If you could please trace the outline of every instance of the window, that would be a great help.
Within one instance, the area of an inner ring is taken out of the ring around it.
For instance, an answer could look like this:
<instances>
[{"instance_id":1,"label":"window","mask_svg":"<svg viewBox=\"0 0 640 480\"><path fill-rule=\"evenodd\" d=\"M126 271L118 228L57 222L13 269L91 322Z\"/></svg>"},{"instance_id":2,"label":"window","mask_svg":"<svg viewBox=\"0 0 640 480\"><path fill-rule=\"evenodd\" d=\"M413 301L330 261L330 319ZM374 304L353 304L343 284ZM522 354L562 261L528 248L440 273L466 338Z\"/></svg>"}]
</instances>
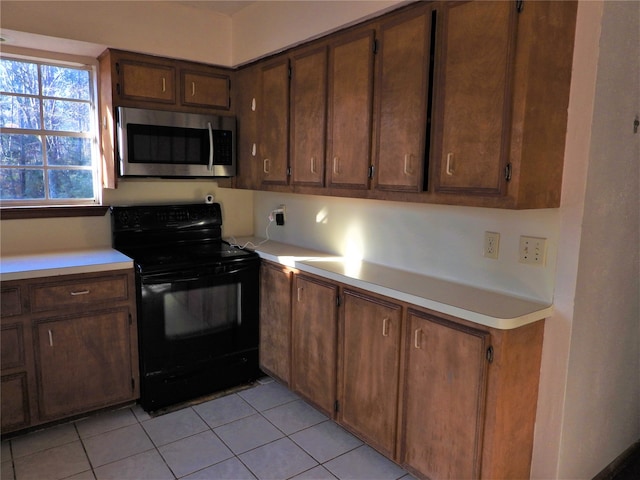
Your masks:
<instances>
[{"instance_id":1,"label":"window","mask_svg":"<svg viewBox=\"0 0 640 480\"><path fill-rule=\"evenodd\" d=\"M0 201L5 206L91 205L99 203L98 153L97 149L94 71L91 65L75 65L2 57L0 62Z\"/></svg>"}]
</instances>

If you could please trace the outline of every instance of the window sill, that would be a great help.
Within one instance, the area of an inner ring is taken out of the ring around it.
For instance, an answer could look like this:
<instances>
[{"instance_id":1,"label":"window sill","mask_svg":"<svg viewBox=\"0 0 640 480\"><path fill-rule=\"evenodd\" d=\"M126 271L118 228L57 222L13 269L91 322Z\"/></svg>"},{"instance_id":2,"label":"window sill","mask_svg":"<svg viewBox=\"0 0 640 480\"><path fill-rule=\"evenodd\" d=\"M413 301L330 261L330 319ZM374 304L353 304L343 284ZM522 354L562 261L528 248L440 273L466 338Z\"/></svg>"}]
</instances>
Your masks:
<instances>
[{"instance_id":1,"label":"window sill","mask_svg":"<svg viewBox=\"0 0 640 480\"><path fill-rule=\"evenodd\" d=\"M43 218L70 217L97 216L104 216L110 207L109 206L59 206L37 207L6 207L0 209L0 220L24 219Z\"/></svg>"}]
</instances>

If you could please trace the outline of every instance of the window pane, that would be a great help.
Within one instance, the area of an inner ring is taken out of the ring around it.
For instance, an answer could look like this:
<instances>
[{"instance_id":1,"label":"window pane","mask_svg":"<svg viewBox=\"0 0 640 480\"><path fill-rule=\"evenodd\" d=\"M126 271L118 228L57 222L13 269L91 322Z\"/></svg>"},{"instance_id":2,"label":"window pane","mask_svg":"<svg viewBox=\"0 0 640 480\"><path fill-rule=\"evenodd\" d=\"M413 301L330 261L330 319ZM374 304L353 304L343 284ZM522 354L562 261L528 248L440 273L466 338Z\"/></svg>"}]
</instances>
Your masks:
<instances>
[{"instance_id":1,"label":"window pane","mask_svg":"<svg viewBox=\"0 0 640 480\"><path fill-rule=\"evenodd\" d=\"M63 166L91 166L92 162L91 153L91 140L87 138L59 137L54 136L47 136L46 140L47 148L47 161L48 165Z\"/></svg>"},{"instance_id":2,"label":"window pane","mask_svg":"<svg viewBox=\"0 0 640 480\"><path fill-rule=\"evenodd\" d=\"M0 165L19 166L32 166L43 165L42 145L39 135L5 134L0 135Z\"/></svg>"},{"instance_id":3,"label":"window pane","mask_svg":"<svg viewBox=\"0 0 640 480\"><path fill-rule=\"evenodd\" d=\"M89 170L56 170L49 170L49 189L50 198L57 199L89 199L93 198L93 183L92 172Z\"/></svg>"},{"instance_id":4,"label":"window pane","mask_svg":"<svg viewBox=\"0 0 640 480\"><path fill-rule=\"evenodd\" d=\"M26 200L45 199L44 184L44 170L40 169L26 170L28 169L0 169L0 200Z\"/></svg>"},{"instance_id":5,"label":"window pane","mask_svg":"<svg viewBox=\"0 0 640 480\"><path fill-rule=\"evenodd\" d=\"M0 95L0 127L7 128L40 129L40 118L39 101L37 98L25 97L17 97L10 95Z\"/></svg>"},{"instance_id":6,"label":"window pane","mask_svg":"<svg viewBox=\"0 0 640 480\"><path fill-rule=\"evenodd\" d=\"M38 80L37 65L32 63L4 59L0 59L0 91L4 92L36 95L39 93L38 84Z\"/></svg>"},{"instance_id":7,"label":"window pane","mask_svg":"<svg viewBox=\"0 0 640 480\"><path fill-rule=\"evenodd\" d=\"M89 103L54 100L44 100L44 119L45 129L49 130L75 132L90 132L90 107Z\"/></svg>"},{"instance_id":8,"label":"window pane","mask_svg":"<svg viewBox=\"0 0 640 480\"><path fill-rule=\"evenodd\" d=\"M72 99L89 100L90 98L89 85L89 71L49 65L44 65L41 67L42 72L43 95L47 96Z\"/></svg>"}]
</instances>

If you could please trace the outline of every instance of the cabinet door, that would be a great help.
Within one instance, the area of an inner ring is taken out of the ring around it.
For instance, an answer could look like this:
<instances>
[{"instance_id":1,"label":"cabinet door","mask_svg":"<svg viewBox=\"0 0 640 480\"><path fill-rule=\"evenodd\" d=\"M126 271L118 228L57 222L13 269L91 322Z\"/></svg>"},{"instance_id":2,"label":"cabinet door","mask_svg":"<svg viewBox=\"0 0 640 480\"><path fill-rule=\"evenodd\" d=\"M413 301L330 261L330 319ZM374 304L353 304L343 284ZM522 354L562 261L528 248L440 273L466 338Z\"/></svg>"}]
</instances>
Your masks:
<instances>
[{"instance_id":1,"label":"cabinet door","mask_svg":"<svg viewBox=\"0 0 640 480\"><path fill-rule=\"evenodd\" d=\"M328 124L328 139L327 172L329 186L364 189L368 188L369 184L372 118L374 30L368 29L340 36L331 46L329 59Z\"/></svg>"},{"instance_id":2,"label":"cabinet door","mask_svg":"<svg viewBox=\"0 0 640 480\"><path fill-rule=\"evenodd\" d=\"M425 141L428 134L427 114L430 85L431 65L430 61L432 13L430 8L421 8L421 11L412 11L382 24L380 28L377 73L376 132L375 188L386 190L419 191L423 189L423 174L425 166Z\"/></svg>"},{"instance_id":3,"label":"cabinet door","mask_svg":"<svg viewBox=\"0 0 640 480\"><path fill-rule=\"evenodd\" d=\"M131 330L129 308L120 308L53 319L34 321L34 343L36 363L36 370L38 374L38 395L40 415L42 419L52 419L134 399L134 392L131 349Z\"/></svg>"},{"instance_id":4,"label":"cabinet door","mask_svg":"<svg viewBox=\"0 0 640 480\"><path fill-rule=\"evenodd\" d=\"M488 363L486 356L489 333L434 317L418 311L409 310L406 350L406 377L404 387L404 414L401 459L403 464L429 478L479 478Z\"/></svg>"},{"instance_id":5,"label":"cabinet door","mask_svg":"<svg viewBox=\"0 0 640 480\"><path fill-rule=\"evenodd\" d=\"M291 293L293 273L286 267L268 263L262 263L260 277L261 286L260 293L260 342L259 346L260 364L261 369L288 384L290 380L291 330Z\"/></svg>"},{"instance_id":6,"label":"cabinet door","mask_svg":"<svg viewBox=\"0 0 640 480\"><path fill-rule=\"evenodd\" d=\"M288 162L289 102L289 59L285 57L266 65L261 70L262 89L259 107L260 119L258 126L260 138L259 147L262 164L262 184L288 185Z\"/></svg>"},{"instance_id":7,"label":"cabinet door","mask_svg":"<svg viewBox=\"0 0 640 480\"><path fill-rule=\"evenodd\" d=\"M506 187L505 169L508 162L512 99L511 91L513 58L517 16L514 2L477 2L452 2L442 9L440 64L438 111L435 122L439 129L439 143L435 157L435 187L437 192L491 195L502 195Z\"/></svg>"},{"instance_id":8,"label":"cabinet door","mask_svg":"<svg viewBox=\"0 0 640 480\"><path fill-rule=\"evenodd\" d=\"M119 93L121 97L136 100L144 100L172 104L176 104L176 70L172 67L160 65L156 65L128 60L120 60L116 68L119 74L120 88Z\"/></svg>"},{"instance_id":9,"label":"cabinet door","mask_svg":"<svg viewBox=\"0 0 640 480\"><path fill-rule=\"evenodd\" d=\"M237 137L236 141L237 155L237 174L234 180L236 188L251 189L259 189L261 179L262 165L258 165L260 161L257 149L258 144L257 115L258 94L260 90L260 68L254 65L238 70L234 77L234 109L237 115L236 120Z\"/></svg>"},{"instance_id":10,"label":"cabinet door","mask_svg":"<svg viewBox=\"0 0 640 480\"><path fill-rule=\"evenodd\" d=\"M293 182L296 185L324 186L325 149L326 137L326 108L327 46L322 46L307 52L302 52L292 57L291 104L291 159Z\"/></svg>"},{"instance_id":11,"label":"cabinet door","mask_svg":"<svg viewBox=\"0 0 640 480\"><path fill-rule=\"evenodd\" d=\"M28 427L30 423L27 374L24 371L17 374L2 376L0 388L2 392L0 399L0 421L2 432L4 433L22 428Z\"/></svg>"},{"instance_id":12,"label":"cabinet door","mask_svg":"<svg viewBox=\"0 0 640 480\"><path fill-rule=\"evenodd\" d=\"M345 289L343 305L343 316L341 324L341 371L338 420L347 427L360 435L385 454L393 459L395 453L398 387L402 308L399 305L350 291Z\"/></svg>"},{"instance_id":13,"label":"cabinet door","mask_svg":"<svg viewBox=\"0 0 640 480\"><path fill-rule=\"evenodd\" d=\"M181 71L181 78L182 104L189 105L228 110L230 107L230 80L228 75L188 71Z\"/></svg>"},{"instance_id":14,"label":"cabinet door","mask_svg":"<svg viewBox=\"0 0 640 480\"><path fill-rule=\"evenodd\" d=\"M336 301L337 295L337 286L305 275L295 275L294 310L292 329L292 389L304 396L330 416L333 416L334 404L336 397L336 355L337 313Z\"/></svg>"}]
</instances>

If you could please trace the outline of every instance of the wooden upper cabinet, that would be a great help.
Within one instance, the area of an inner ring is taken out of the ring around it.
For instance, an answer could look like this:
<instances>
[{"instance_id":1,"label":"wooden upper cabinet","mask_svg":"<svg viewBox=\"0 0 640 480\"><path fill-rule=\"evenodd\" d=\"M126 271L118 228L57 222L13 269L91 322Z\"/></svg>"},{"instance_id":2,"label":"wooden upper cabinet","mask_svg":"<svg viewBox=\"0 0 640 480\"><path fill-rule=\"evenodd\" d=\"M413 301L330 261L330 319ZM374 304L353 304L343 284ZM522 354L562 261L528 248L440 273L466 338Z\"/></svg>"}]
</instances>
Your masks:
<instances>
[{"instance_id":1,"label":"wooden upper cabinet","mask_svg":"<svg viewBox=\"0 0 640 480\"><path fill-rule=\"evenodd\" d=\"M333 416L336 395L337 314L336 300L339 289L336 285L311 276L298 274L295 278L293 298L292 345L291 388L308 399L329 416Z\"/></svg>"},{"instance_id":2,"label":"wooden upper cabinet","mask_svg":"<svg viewBox=\"0 0 640 480\"><path fill-rule=\"evenodd\" d=\"M259 158L262 164L262 184L287 185L289 177L288 146L289 120L289 57L283 56L263 66L261 70L261 93L259 102L257 107L259 112L258 120L259 142Z\"/></svg>"},{"instance_id":3,"label":"wooden upper cabinet","mask_svg":"<svg viewBox=\"0 0 640 480\"><path fill-rule=\"evenodd\" d=\"M398 304L360 293L345 289L343 296L343 311L341 320L340 375L340 406L338 414L338 421L367 440L367 442L391 458L395 456L396 434L397 404L399 381L399 362L400 358L402 307Z\"/></svg>"},{"instance_id":4,"label":"wooden upper cabinet","mask_svg":"<svg viewBox=\"0 0 640 480\"><path fill-rule=\"evenodd\" d=\"M330 46L328 84L328 120L327 169L328 187L345 187L353 189L365 189L369 188L372 119L373 75L375 29L365 28L337 36Z\"/></svg>"},{"instance_id":5,"label":"wooden upper cabinet","mask_svg":"<svg viewBox=\"0 0 640 480\"><path fill-rule=\"evenodd\" d=\"M465 326L414 310L409 310L405 349L406 363L406 375L404 384L403 431L401 450L401 463L412 470L419 472L427 478L450 479L479 478L481 457L488 370L486 355L490 337L488 332Z\"/></svg>"},{"instance_id":6,"label":"wooden upper cabinet","mask_svg":"<svg viewBox=\"0 0 640 480\"><path fill-rule=\"evenodd\" d=\"M432 64L430 60L432 45L432 12L430 4L423 4L418 8L395 16L379 26L376 77L376 97L375 116L376 120L375 177L375 188L383 190L422 191L425 170L425 141L429 133L427 115Z\"/></svg>"},{"instance_id":7,"label":"wooden upper cabinet","mask_svg":"<svg viewBox=\"0 0 640 480\"><path fill-rule=\"evenodd\" d=\"M122 59L117 64L116 69L119 74L120 83L119 86L119 94L121 98L136 100L142 100L172 104L176 104L176 69L172 67L152 64L130 60Z\"/></svg>"},{"instance_id":8,"label":"wooden upper cabinet","mask_svg":"<svg viewBox=\"0 0 640 480\"><path fill-rule=\"evenodd\" d=\"M439 75L437 87L437 112L434 122L438 129L438 138L434 152L435 167L435 188L436 192L461 193L468 195L504 195L506 186L506 171L509 160L509 148L512 100L513 64L515 48L517 13L515 2L496 1L492 2L479 1L475 2L450 2L438 11L440 33L437 38L440 44Z\"/></svg>"},{"instance_id":9,"label":"wooden upper cabinet","mask_svg":"<svg viewBox=\"0 0 640 480\"><path fill-rule=\"evenodd\" d=\"M322 46L292 54L291 60L291 118L290 139L292 176L294 185L324 186L325 174L326 115L327 103L327 72L328 52L326 44Z\"/></svg>"},{"instance_id":10,"label":"wooden upper cabinet","mask_svg":"<svg viewBox=\"0 0 640 480\"><path fill-rule=\"evenodd\" d=\"M256 64L242 68L236 72L234 78L233 101L236 113L236 129L237 173L233 183L236 188L251 189L258 189L260 184L262 165L258 165L259 161L257 156L258 134L257 125L258 121L257 102L260 90L260 83L259 66Z\"/></svg>"},{"instance_id":11,"label":"wooden upper cabinet","mask_svg":"<svg viewBox=\"0 0 640 480\"><path fill-rule=\"evenodd\" d=\"M190 105L228 110L230 107L230 76L226 75L184 70L181 73L181 100L184 105Z\"/></svg>"}]
</instances>

